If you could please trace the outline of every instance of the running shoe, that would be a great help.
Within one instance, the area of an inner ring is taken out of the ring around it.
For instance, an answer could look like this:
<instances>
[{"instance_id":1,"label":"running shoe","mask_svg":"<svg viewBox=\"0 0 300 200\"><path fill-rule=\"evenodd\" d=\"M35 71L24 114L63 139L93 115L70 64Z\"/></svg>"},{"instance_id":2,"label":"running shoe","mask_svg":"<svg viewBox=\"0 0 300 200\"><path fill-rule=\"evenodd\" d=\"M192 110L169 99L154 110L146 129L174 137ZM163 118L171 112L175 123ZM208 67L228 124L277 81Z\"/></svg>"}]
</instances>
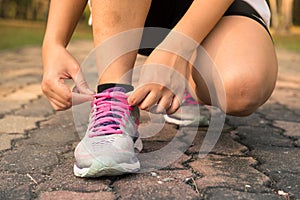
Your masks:
<instances>
[{"instance_id":1,"label":"running shoe","mask_svg":"<svg viewBox=\"0 0 300 200\"><path fill-rule=\"evenodd\" d=\"M183 103L182 104L178 110L174 113L170 115L164 115L164 118L166 122L174 124L181 126L207 126L209 125L209 121L207 117L200 114L200 110L203 105L199 104L196 100L195 101L187 90L185 90Z\"/></svg>"},{"instance_id":2,"label":"running shoe","mask_svg":"<svg viewBox=\"0 0 300 200\"><path fill-rule=\"evenodd\" d=\"M92 109L90 115L88 128L84 137L75 149L75 157L76 161L74 165L74 175L80 177L95 177L117 175L137 172L140 168L140 163L136 156L134 144L138 137L139 111L137 107L133 107L128 104L127 99L128 97L126 93L130 92L123 87L112 87L108 88L104 85L100 85L100 88L98 85L98 93L94 95L94 100L91 105Z\"/></svg>"}]
</instances>

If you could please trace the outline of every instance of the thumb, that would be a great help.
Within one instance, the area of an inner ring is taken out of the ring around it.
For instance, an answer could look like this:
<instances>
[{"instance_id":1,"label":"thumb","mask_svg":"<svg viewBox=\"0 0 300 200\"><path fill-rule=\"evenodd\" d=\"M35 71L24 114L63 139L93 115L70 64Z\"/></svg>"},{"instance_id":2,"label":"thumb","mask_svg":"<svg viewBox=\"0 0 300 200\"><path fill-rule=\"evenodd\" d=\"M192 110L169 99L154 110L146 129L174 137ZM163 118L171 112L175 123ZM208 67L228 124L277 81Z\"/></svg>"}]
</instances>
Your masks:
<instances>
[{"instance_id":1,"label":"thumb","mask_svg":"<svg viewBox=\"0 0 300 200\"><path fill-rule=\"evenodd\" d=\"M73 107L75 105L81 104L86 102L91 101L93 100L93 96L91 95L84 94L80 94L75 92L72 92L72 103Z\"/></svg>"},{"instance_id":2,"label":"thumb","mask_svg":"<svg viewBox=\"0 0 300 200\"><path fill-rule=\"evenodd\" d=\"M94 99L93 95L89 94L84 94L80 93L80 92L76 86L74 88L73 86L72 93L72 105L76 105L84 103L88 101L92 101Z\"/></svg>"},{"instance_id":3,"label":"thumb","mask_svg":"<svg viewBox=\"0 0 300 200\"><path fill-rule=\"evenodd\" d=\"M79 69L75 75L76 76L72 76L73 81L74 79L75 85L75 90L72 91L75 92L82 94L93 95L95 92L91 89L90 88L87 83L81 69L79 67Z\"/></svg>"},{"instance_id":4,"label":"thumb","mask_svg":"<svg viewBox=\"0 0 300 200\"><path fill-rule=\"evenodd\" d=\"M85 79L81 69L79 67L79 69L75 75L71 75L72 78L75 84L75 86L72 91L72 104L75 105L76 105L87 102L88 101L92 101L93 99L93 94L95 94L95 92L91 89L89 87Z\"/></svg>"},{"instance_id":5,"label":"thumb","mask_svg":"<svg viewBox=\"0 0 300 200\"><path fill-rule=\"evenodd\" d=\"M167 112L168 115L172 114L178 110L182 103L182 101L183 97L178 95L174 96L174 97L171 105L166 112Z\"/></svg>"}]
</instances>

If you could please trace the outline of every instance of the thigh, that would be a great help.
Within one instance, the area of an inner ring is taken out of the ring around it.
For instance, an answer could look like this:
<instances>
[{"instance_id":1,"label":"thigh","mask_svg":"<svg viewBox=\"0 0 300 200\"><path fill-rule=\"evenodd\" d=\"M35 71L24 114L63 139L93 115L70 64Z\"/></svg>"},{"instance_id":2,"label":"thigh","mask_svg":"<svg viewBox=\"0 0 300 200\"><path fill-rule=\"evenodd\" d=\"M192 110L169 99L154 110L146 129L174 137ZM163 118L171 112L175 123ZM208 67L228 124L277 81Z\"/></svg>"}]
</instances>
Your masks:
<instances>
[{"instance_id":1,"label":"thigh","mask_svg":"<svg viewBox=\"0 0 300 200\"><path fill-rule=\"evenodd\" d=\"M241 16L224 16L203 42L202 46L207 52L215 64L217 70L222 80L226 95L227 112L237 113L241 110L246 109L252 110L256 108L267 100L273 91L277 75L277 60L275 51L271 37L263 26L256 21L247 17ZM193 74L194 88L199 99L205 103L210 103L210 95L207 90L205 83L201 77ZM220 91L220 83L214 80L210 80L215 86L217 95Z\"/></svg>"}]
</instances>

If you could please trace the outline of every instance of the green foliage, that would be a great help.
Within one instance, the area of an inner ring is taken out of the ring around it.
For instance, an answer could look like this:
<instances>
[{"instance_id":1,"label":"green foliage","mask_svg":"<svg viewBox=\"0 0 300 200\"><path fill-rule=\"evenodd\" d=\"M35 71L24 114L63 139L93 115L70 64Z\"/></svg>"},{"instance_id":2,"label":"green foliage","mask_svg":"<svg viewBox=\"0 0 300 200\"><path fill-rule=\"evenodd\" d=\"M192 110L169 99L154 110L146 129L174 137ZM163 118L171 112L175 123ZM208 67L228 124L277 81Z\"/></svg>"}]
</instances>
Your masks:
<instances>
[{"instance_id":1,"label":"green foliage","mask_svg":"<svg viewBox=\"0 0 300 200\"><path fill-rule=\"evenodd\" d=\"M49 4L49 0L0 0L0 17L6 19L15 19L36 20L45 20L47 17L48 10Z\"/></svg>"},{"instance_id":2,"label":"green foliage","mask_svg":"<svg viewBox=\"0 0 300 200\"><path fill-rule=\"evenodd\" d=\"M273 35L273 38L275 46L279 48L282 48L293 51L300 53L300 34L291 34L289 35Z\"/></svg>"},{"instance_id":3,"label":"green foliage","mask_svg":"<svg viewBox=\"0 0 300 200\"><path fill-rule=\"evenodd\" d=\"M16 48L20 48L26 46L41 46L45 30L45 22L35 22L16 20L0 20L0 51L5 50ZM92 34L91 27L88 26L87 23L80 23L77 27L73 36L72 40L85 39L92 40Z\"/></svg>"},{"instance_id":4,"label":"green foliage","mask_svg":"<svg viewBox=\"0 0 300 200\"><path fill-rule=\"evenodd\" d=\"M4 26L0 25L0 30L1 28L0 35L0 50L15 48L22 46L33 45L41 45L43 36L43 30L42 30L38 28L33 28L29 29L29 28L18 27L14 27Z\"/></svg>"},{"instance_id":5,"label":"green foliage","mask_svg":"<svg viewBox=\"0 0 300 200\"><path fill-rule=\"evenodd\" d=\"M0 0L0 18L7 19L16 19L27 20L40 21L44 21L47 19L50 0ZM87 22L89 18L90 12L87 5L82 16L81 21L83 21Z\"/></svg>"}]
</instances>

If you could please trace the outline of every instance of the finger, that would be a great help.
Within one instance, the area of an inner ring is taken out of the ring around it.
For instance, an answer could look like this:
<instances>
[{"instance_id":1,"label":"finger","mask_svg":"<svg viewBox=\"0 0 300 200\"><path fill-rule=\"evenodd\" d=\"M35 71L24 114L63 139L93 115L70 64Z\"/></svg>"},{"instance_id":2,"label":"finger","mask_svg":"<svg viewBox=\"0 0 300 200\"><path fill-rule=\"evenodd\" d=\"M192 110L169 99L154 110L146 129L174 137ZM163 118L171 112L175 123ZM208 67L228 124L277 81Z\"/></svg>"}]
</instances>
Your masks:
<instances>
[{"instance_id":1,"label":"finger","mask_svg":"<svg viewBox=\"0 0 300 200\"><path fill-rule=\"evenodd\" d=\"M159 101L158 105L154 107L156 108L152 110L151 111L151 112L159 114L165 114L167 110L168 110L172 103L173 95L164 95Z\"/></svg>"},{"instance_id":2,"label":"finger","mask_svg":"<svg viewBox=\"0 0 300 200\"><path fill-rule=\"evenodd\" d=\"M72 105L77 105L88 101L92 101L94 97L92 96L94 95L86 94L81 94L76 92L78 92L78 88L76 87L74 87L71 94L71 99L70 101L68 97L67 99L60 97L62 96L57 95L57 93L53 91L49 96L53 99L55 99L58 103L59 101L59 105L67 105L69 107L70 103Z\"/></svg>"},{"instance_id":3,"label":"finger","mask_svg":"<svg viewBox=\"0 0 300 200\"><path fill-rule=\"evenodd\" d=\"M45 95L49 98L55 99L60 102L66 104L68 101L68 96L65 94L68 94L68 88L63 88L67 86L64 86L61 82L60 84L59 79L55 80L44 80L43 78L42 85L42 90Z\"/></svg>"},{"instance_id":4,"label":"finger","mask_svg":"<svg viewBox=\"0 0 300 200\"><path fill-rule=\"evenodd\" d=\"M59 111L60 110L60 106L59 106L53 102L51 101L49 101L52 107L55 111Z\"/></svg>"},{"instance_id":5,"label":"finger","mask_svg":"<svg viewBox=\"0 0 300 200\"><path fill-rule=\"evenodd\" d=\"M50 98L54 99L62 104L66 104L71 103L71 99L69 97L65 98L67 97L62 97L58 95L55 91L49 91L51 92L47 93L47 97Z\"/></svg>"},{"instance_id":6,"label":"finger","mask_svg":"<svg viewBox=\"0 0 300 200\"><path fill-rule=\"evenodd\" d=\"M181 101L179 97L178 99L178 96L174 96L173 100L172 101L171 106L167 109L166 113L167 111L167 114L172 114L178 110L181 105Z\"/></svg>"},{"instance_id":7,"label":"finger","mask_svg":"<svg viewBox=\"0 0 300 200\"><path fill-rule=\"evenodd\" d=\"M71 107L71 104L65 104L60 102L55 99L50 97L49 100L50 103L53 108L57 111L67 110L67 109Z\"/></svg>"},{"instance_id":8,"label":"finger","mask_svg":"<svg viewBox=\"0 0 300 200\"><path fill-rule=\"evenodd\" d=\"M128 98L128 103L132 106L134 106L139 105L148 94L151 91L148 89L143 88L145 87L141 87L132 92Z\"/></svg>"},{"instance_id":9,"label":"finger","mask_svg":"<svg viewBox=\"0 0 300 200\"><path fill-rule=\"evenodd\" d=\"M155 92L150 92L143 100L140 104L139 107L140 109L149 111L149 109L155 105L161 97L160 95L159 95Z\"/></svg>"},{"instance_id":10,"label":"finger","mask_svg":"<svg viewBox=\"0 0 300 200\"><path fill-rule=\"evenodd\" d=\"M52 98L63 104L67 105L68 104L70 105L72 102L72 97L70 89L63 83L59 82L54 82L50 87L49 91L47 92L47 96Z\"/></svg>"},{"instance_id":11,"label":"finger","mask_svg":"<svg viewBox=\"0 0 300 200\"><path fill-rule=\"evenodd\" d=\"M54 91L52 90L54 89L48 89L47 91L43 91L46 96L49 100L50 101L54 101L55 99L55 102L60 102L55 104L57 104L66 105L71 103L67 100L68 99L63 98L60 96ZM56 107L55 105L54 107Z\"/></svg>"},{"instance_id":12,"label":"finger","mask_svg":"<svg viewBox=\"0 0 300 200\"><path fill-rule=\"evenodd\" d=\"M52 91L48 96L51 100L53 103L53 107L57 110L64 110L69 108L73 105L76 105L81 104L88 101L92 101L94 97L92 96L94 95L81 94L74 92L71 93L71 99L67 98L67 99L62 97L57 94L57 92ZM76 92L76 89L72 89L75 90Z\"/></svg>"},{"instance_id":13,"label":"finger","mask_svg":"<svg viewBox=\"0 0 300 200\"><path fill-rule=\"evenodd\" d=\"M72 105L76 105L81 104L86 102L91 101L94 99L93 95L84 94L80 94L78 93L72 92Z\"/></svg>"},{"instance_id":14,"label":"finger","mask_svg":"<svg viewBox=\"0 0 300 200\"><path fill-rule=\"evenodd\" d=\"M76 89L80 92L78 93L87 94L93 95L95 92L91 89L89 87L86 81L81 69L79 68L78 72L73 76L71 75L73 80L74 80L76 87Z\"/></svg>"}]
</instances>

